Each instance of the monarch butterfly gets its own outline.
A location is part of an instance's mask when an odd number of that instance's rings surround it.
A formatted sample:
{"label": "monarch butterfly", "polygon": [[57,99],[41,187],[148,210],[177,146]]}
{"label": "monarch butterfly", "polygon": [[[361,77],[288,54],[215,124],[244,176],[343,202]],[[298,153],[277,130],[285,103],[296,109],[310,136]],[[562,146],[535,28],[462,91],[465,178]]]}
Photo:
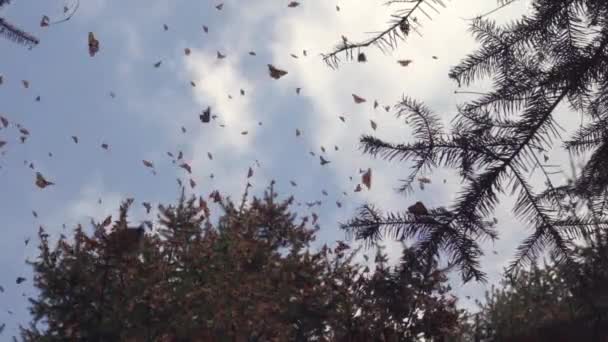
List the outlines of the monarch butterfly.
{"label": "monarch butterfly", "polygon": [[91,57],[94,57],[95,55],[99,50],[100,45],[98,40],[95,37],[93,33],[94,32],[89,32],[88,37],[88,45],[89,53]]}

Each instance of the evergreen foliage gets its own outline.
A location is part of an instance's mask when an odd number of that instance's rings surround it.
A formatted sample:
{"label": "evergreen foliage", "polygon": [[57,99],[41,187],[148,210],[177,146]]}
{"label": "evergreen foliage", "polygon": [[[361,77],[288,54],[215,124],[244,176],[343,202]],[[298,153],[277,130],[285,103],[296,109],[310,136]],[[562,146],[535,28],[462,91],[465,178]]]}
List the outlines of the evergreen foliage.
{"label": "evergreen foliage", "polygon": [[[364,152],[387,160],[412,161],[412,172],[400,190],[407,192],[418,175],[438,167],[448,167],[458,171],[463,185],[457,199],[447,208],[430,209],[426,215],[406,213],[382,213],[369,205],[365,206],[355,218],[342,226],[357,237],[372,242],[382,237],[383,232],[399,238],[418,238],[416,248],[421,256],[447,254],[451,263],[458,265],[464,280],[484,280],[486,275],[479,269],[480,241],[498,237],[492,216],[501,195],[511,192],[518,196],[512,212],[533,231],[519,246],[509,270],[514,271],[534,261],[546,249],[558,264],[573,262],[574,241],[594,231],[606,229],[605,207],[608,179],[605,169],[608,158],[607,120],[608,110],[608,2],[591,0],[534,0],[530,14],[502,26],[489,19],[480,17],[473,20],[470,29],[481,46],[451,70],[450,76],[460,86],[469,86],[482,80],[491,80],[492,88],[475,99],[459,106],[457,116],[448,130],[442,127],[437,115],[424,105],[406,97],[397,105],[398,117],[405,117],[413,127],[416,141],[409,143],[390,143],[373,136],[362,136],[361,141]],[[588,156],[578,181],[556,186],[551,176],[552,170],[545,159],[546,153],[559,143],[573,155]],[[568,110],[571,115],[581,115],[585,123],[574,132],[565,132],[556,123],[556,112]],[[531,172],[540,172],[545,178],[545,189],[536,189],[528,182]]]}
{"label": "evergreen foliage", "polygon": [[127,219],[129,200],[122,205],[119,219],[113,225],[95,224],[94,234],[89,235],[81,228],[76,229],[72,242],[64,237],[52,248],[45,232],[40,230],[40,257],[33,262],[35,286],[40,290],[39,298],[31,299],[31,312],[35,320],[21,332],[25,341],[87,340],[92,341],[411,341],[425,335],[428,339],[439,339],[457,333],[459,313],[455,305],[456,299],[449,294],[445,275],[433,261],[422,263],[405,247],[402,262],[395,268],[386,265],[386,256],[379,252],[374,271],[352,261],[358,252],[341,242],[333,250],[324,245],[318,252],[309,247],[317,230],[310,227],[307,218],[299,218],[289,210],[292,200],[278,201],[272,188],[261,199],[254,199],[237,206],[229,200],[220,201],[220,218],[215,225],[210,220],[211,212],[206,202],[183,196],[175,206],[159,206],[159,219],[154,231],[146,231],[140,244],[121,244],[118,250],[112,237],[129,229]]}

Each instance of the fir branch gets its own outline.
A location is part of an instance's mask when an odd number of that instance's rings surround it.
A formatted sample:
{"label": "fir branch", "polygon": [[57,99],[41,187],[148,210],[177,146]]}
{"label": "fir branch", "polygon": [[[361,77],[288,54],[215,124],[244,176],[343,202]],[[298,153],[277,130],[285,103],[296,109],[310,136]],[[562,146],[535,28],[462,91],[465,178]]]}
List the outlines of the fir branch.
{"label": "fir branch", "polygon": [[24,45],[31,47],[30,48],[39,43],[37,38],[25,32],[9,23],[4,19],[0,17],[0,36],[3,36],[8,39],[16,43]]}
{"label": "fir branch", "polygon": [[[427,0],[407,0],[403,1],[389,1],[387,5],[398,3],[404,3],[413,4],[412,8],[406,10],[402,13],[395,13],[394,19],[384,31],[374,33],[372,37],[363,41],[355,43],[351,43],[343,38],[343,42],[334,49],[331,53],[323,55],[323,59],[331,68],[337,68],[340,62],[339,54],[344,54],[347,59],[352,59],[354,55],[355,50],[359,51],[364,48],[374,45],[378,47],[384,52],[386,48],[395,49],[399,40],[404,41],[407,37],[412,29],[417,30],[413,25],[418,24],[418,20],[412,15],[417,11],[421,11],[428,16],[423,10],[422,5],[425,4],[432,7]],[[445,7],[445,4],[441,1],[433,0],[437,3]]]}

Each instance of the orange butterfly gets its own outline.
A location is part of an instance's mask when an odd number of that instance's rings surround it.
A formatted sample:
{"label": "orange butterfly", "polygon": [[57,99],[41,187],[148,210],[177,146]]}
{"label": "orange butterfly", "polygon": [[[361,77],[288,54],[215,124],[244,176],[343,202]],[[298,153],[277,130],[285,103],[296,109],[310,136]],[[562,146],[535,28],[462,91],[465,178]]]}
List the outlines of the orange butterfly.
{"label": "orange butterfly", "polygon": [[40,172],[36,172],[36,178],[35,183],[39,188],[43,189],[46,187],[50,185],[54,185],[54,183],[47,180],[44,177]]}
{"label": "orange butterfly", "polygon": [[372,172],[370,167],[362,176],[362,182],[368,189],[372,189],[371,188]]}
{"label": "orange butterfly", "polygon": [[93,33],[94,32],[89,32],[88,37],[88,45],[89,53],[91,57],[95,56],[95,55],[99,50],[100,45],[98,40],[95,37]]}

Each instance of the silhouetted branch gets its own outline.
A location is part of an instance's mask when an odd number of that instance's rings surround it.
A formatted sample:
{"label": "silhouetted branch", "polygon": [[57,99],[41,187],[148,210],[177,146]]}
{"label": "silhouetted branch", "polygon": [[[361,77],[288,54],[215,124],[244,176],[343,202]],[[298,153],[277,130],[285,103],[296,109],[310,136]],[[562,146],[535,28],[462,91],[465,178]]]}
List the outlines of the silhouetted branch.
{"label": "silhouetted branch", "polygon": [[38,44],[39,40],[35,37],[25,32],[9,23],[4,19],[0,17],[0,34],[6,38],[16,43],[24,45],[31,47]]}
{"label": "silhouetted branch", "polygon": [[364,41],[353,43],[349,42],[346,37],[342,36],[342,43],[335,48],[331,53],[323,55],[323,59],[331,68],[337,68],[340,61],[339,55],[344,54],[346,58],[353,59],[355,50],[360,51],[364,48],[374,45],[384,52],[388,49],[392,49],[396,48],[398,41],[404,41],[412,30],[419,33],[418,28],[420,24],[417,18],[412,15],[416,12],[420,12],[430,19],[430,15],[425,11],[423,5],[438,13],[438,11],[432,3],[445,7],[444,0],[406,0],[402,1],[388,1],[385,5],[402,4],[408,4],[413,6],[408,9],[398,11],[393,15],[393,19],[385,30],[374,33],[372,37]]}

